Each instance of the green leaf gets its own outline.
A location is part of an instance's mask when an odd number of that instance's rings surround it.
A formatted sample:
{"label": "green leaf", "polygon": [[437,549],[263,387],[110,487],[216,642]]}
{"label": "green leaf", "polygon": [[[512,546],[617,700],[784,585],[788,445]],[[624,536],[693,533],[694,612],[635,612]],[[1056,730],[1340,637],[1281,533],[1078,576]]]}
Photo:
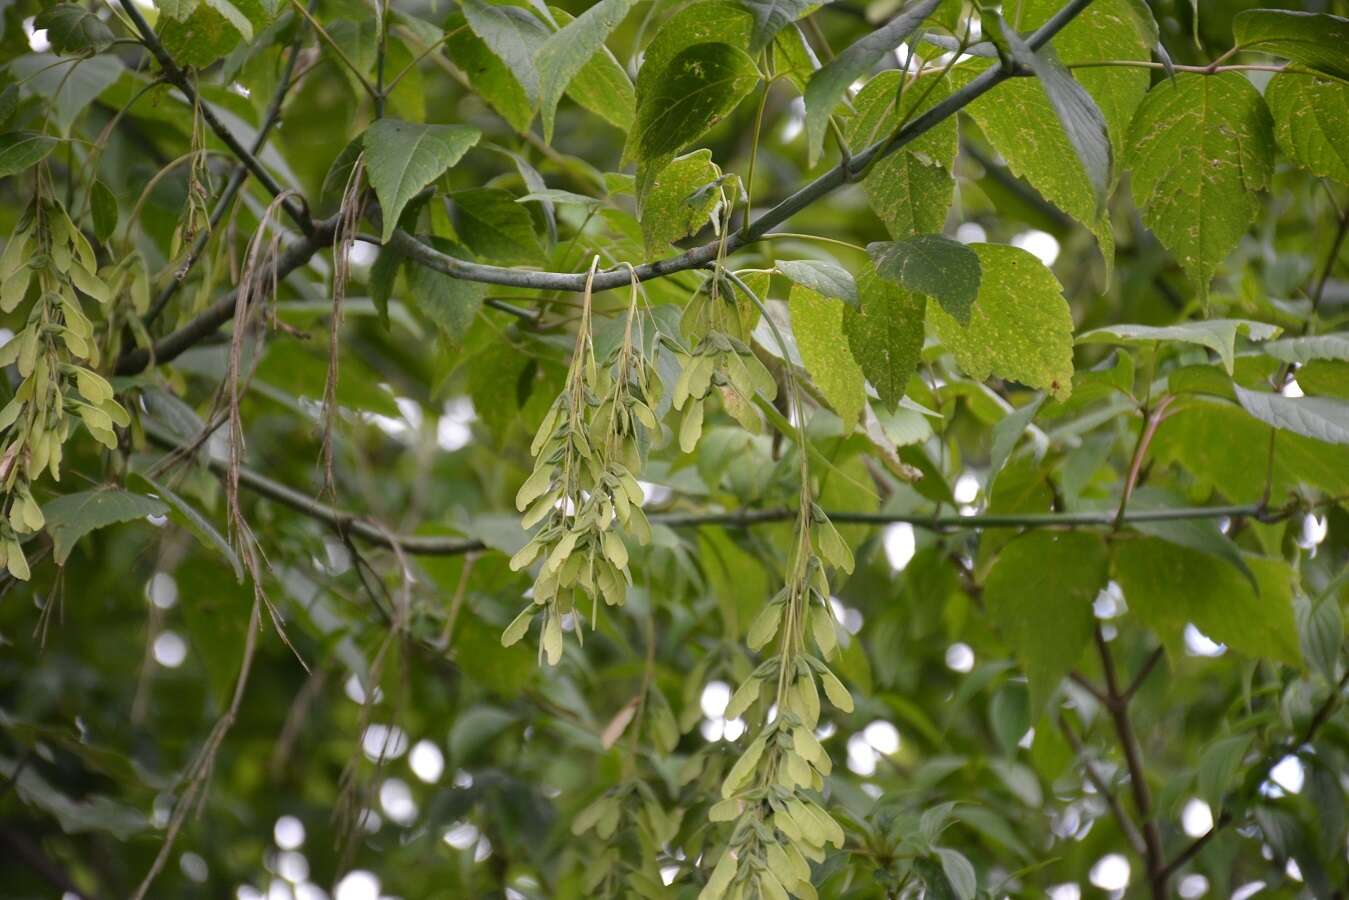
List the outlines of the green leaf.
{"label": "green leaf", "polygon": [[1252,743],[1252,734],[1239,734],[1217,740],[1206,749],[1200,758],[1197,773],[1197,789],[1199,797],[1209,804],[1215,816],[1222,811],[1224,796],[1241,768],[1246,753]]}
{"label": "green leaf", "polygon": [[[445,27],[448,38],[445,45],[448,56],[463,73],[472,89],[503,117],[515,132],[523,133],[529,130],[534,114],[534,105],[513,73],[493,52],[486,43],[469,29],[461,15],[455,14],[447,20]],[[539,46],[547,38],[547,31],[541,23],[537,23]]]}
{"label": "green leaf", "polygon": [[[602,47],[582,67],[569,84],[566,93],[576,103],[623,131],[630,132],[635,117],[636,101],[635,89],[627,71],[606,47]],[[549,7],[559,24],[567,25],[573,20],[571,14],[556,7]]]}
{"label": "green leaf", "polygon": [[1273,163],[1272,123],[1262,97],[1242,74],[1230,72],[1213,75],[1181,74],[1173,81],[1161,81],[1148,93],[1130,128],[1128,166],[1132,171],[1132,193],[1146,223],[1186,270],[1205,300],[1215,271],[1241,238],[1261,207],[1257,193],[1268,185]]}
{"label": "green leaf", "polygon": [[100,241],[106,242],[117,229],[119,212],[116,198],[109,187],[101,180],[95,179],[90,188],[90,204],[95,236]]}
{"label": "green leaf", "polygon": [[248,16],[229,0],[200,0],[208,7],[215,11],[233,27],[244,41],[252,41],[254,36],[253,25]]}
{"label": "green leaf", "polygon": [[879,275],[912,291],[926,295],[936,300],[943,310],[963,326],[968,326],[971,319],[971,310],[979,290],[981,268],[978,255],[966,245],[935,234],[928,234],[894,241],[869,244],[867,248]]}
{"label": "green leaf", "polygon": [[1245,410],[1257,419],[1271,426],[1313,439],[1333,444],[1349,444],[1349,402],[1323,397],[1290,398],[1271,391],[1250,391],[1234,383],[1233,387],[1238,401]]}
{"label": "green leaf", "polygon": [[[1146,5],[1133,0],[1095,0],[1054,36],[1051,46],[1064,66],[1106,60],[1150,60],[1149,47],[1156,43],[1156,28]],[[1140,67],[1093,67],[1071,68],[1071,77],[1087,91],[1104,118],[1109,136],[1112,155],[1116,163],[1123,159],[1129,123],[1152,82],[1148,69]],[[1062,7],[1060,0],[1026,0],[1011,7],[1017,15],[1012,20],[1021,33],[1028,32],[1042,25]]]}
{"label": "green leaf", "polygon": [[473,754],[486,743],[516,722],[517,718],[513,713],[492,706],[475,706],[460,713],[455,719],[450,731],[449,742],[450,760],[457,765],[461,765],[472,758]]}
{"label": "green leaf", "polygon": [[1349,361],[1349,333],[1332,333],[1321,335],[1278,339],[1267,343],[1261,348],[1268,355],[1288,363],[1305,363],[1315,360],[1328,360]]}
{"label": "green leaf", "polygon": [[671,60],[654,85],[650,95],[642,97],[637,116],[638,151],[640,159],[648,162],[674,153],[697,139],[734,108],[758,81],[758,71],[752,59],[741,50],[723,43],[700,43],[684,49]]}
{"label": "green leaf", "polygon": [[429,125],[410,123],[395,119],[379,119],[367,129],[363,138],[367,176],[381,204],[383,220],[382,240],[387,242],[396,228],[403,210],[412,197],[458,162],[466,151],[478,142],[481,133],[476,129],[460,125]]}
{"label": "green leaf", "polygon": [[1179,462],[1200,485],[1216,487],[1232,503],[1259,502],[1264,488],[1263,479],[1250,477],[1252,472],[1271,473],[1270,502],[1277,506],[1290,491],[1311,485],[1334,497],[1349,494],[1349,457],[1339,447],[1289,432],[1278,434],[1272,468],[1269,459],[1270,428],[1232,403],[1196,399],[1173,405],[1151,443],[1153,456],[1160,464]]}
{"label": "green leaf", "polygon": [[844,305],[800,285],[793,285],[788,298],[793,331],[803,364],[815,385],[844,423],[845,430],[850,430],[859,420],[865,401],[865,387],[863,373],[845,345],[843,330]]}
{"label": "green leaf", "polygon": [[201,1],[183,20],[170,17],[158,27],[159,37],[169,55],[182,67],[204,68],[213,64],[231,52],[245,39],[251,40],[254,22],[238,8],[242,5],[265,22],[264,10],[260,0],[236,5],[225,0]]}
{"label": "green leaf", "polygon": [[417,308],[433,322],[449,346],[456,350],[462,346],[464,338],[481,308],[487,292],[486,284],[456,278],[410,261],[404,268],[410,294]]}
{"label": "green leaf", "polygon": [[600,0],[548,38],[536,52],[534,60],[539,76],[539,95],[545,140],[551,142],[557,105],[570,83],[597,53],[604,52],[604,42],[608,36],[624,19],[636,0]]}
{"label": "green leaf", "polygon": [[1344,639],[1344,623],[1337,596],[1332,592],[1318,601],[1302,600],[1298,602],[1297,615],[1301,646],[1305,657],[1315,670],[1319,672],[1327,683],[1335,684],[1339,677],[1338,667]]}
{"label": "green leaf", "polygon": [[496,4],[483,0],[464,0],[461,6],[469,27],[501,62],[523,91],[531,110],[538,106],[540,94],[540,79],[534,58],[548,37],[548,29],[534,14],[522,7]]}
{"label": "green leaf", "polygon": [[805,124],[809,165],[813,167],[820,158],[830,115],[853,82],[873,69],[883,58],[914,32],[939,4],[940,0],[914,0],[886,24],[872,31],[838,54],[829,62],[813,74],[805,90],[806,119]]}
{"label": "green leaf", "polygon": [[1083,533],[1061,533],[1037,532],[1012,540],[998,556],[985,581],[984,598],[991,617],[1026,672],[1031,692],[1032,721],[1037,721],[1060,680],[1072,669],[1090,640],[1094,625],[1093,600],[1106,583],[1108,556],[1106,546],[1099,536]]}
{"label": "green leaf", "polygon": [[1267,9],[1253,9],[1239,12],[1233,20],[1233,34],[1237,46],[1245,50],[1255,50],[1283,57],[1349,82],[1349,55],[1344,51],[1349,45],[1349,18],[1320,13]]}
{"label": "green leaf", "polygon": [[721,169],[712,162],[712,151],[703,149],[676,158],[653,178],[641,211],[642,234],[648,254],[665,253],[671,243],[695,233],[709,222],[709,217],[719,202],[718,192],[704,189],[721,179]]}
{"label": "green leaf", "polygon": [[242,584],[244,579],[244,569],[230,544],[210,521],[184,498],[167,485],[156,479],[146,471],[139,470],[134,473],[134,477],[141,479],[153,494],[168,505],[170,518],[181,527],[191,532],[203,546],[220,554],[234,571],[237,582]]}
{"label": "green leaf", "polygon": [[939,847],[934,851],[937,856],[948,884],[957,900],[974,900],[978,890],[977,878],[973,866],[966,857],[954,849]]}
{"label": "green leaf", "polygon": [[[1026,180],[1049,202],[1085,226],[1096,238],[1108,272],[1114,265],[1114,235],[1104,206],[1098,203],[1093,183],[1076,152],[1043,85],[1039,79],[1010,79],[976,100],[965,109],[1003,159],[1011,173]],[[977,60],[959,66],[951,74],[956,85],[966,85],[990,65],[987,61]]]}
{"label": "green leaf", "polygon": [[827,261],[806,259],[806,260],[780,260],[775,263],[777,271],[790,280],[826,297],[842,300],[850,306],[856,308],[860,303],[856,281],[848,271],[836,263]]}
{"label": "green leaf", "polygon": [[1227,373],[1231,376],[1234,368],[1236,335],[1242,334],[1252,341],[1264,341],[1278,336],[1283,331],[1280,327],[1257,321],[1237,319],[1209,319],[1159,327],[1128,324],[1110,325],[1090,331],[1078,336],[1078,344],[1111,343],[1139,345],[1160,341],[1174,341],[1205,346],[1218,354]]}
{"label": "green leaf", "polygon": [[52,50],[61,55],[100,53],[112,44],[115,37],[111,30],[94,12],[74,3],[58,3],[42,11],[34,18],[33,25],[34,29],[46,29]]}
{"label": "green leaf", "polygon": [[[948,117],[908,144],[873,165],[862,182],[871,206],[894,238],[936,233],[942,230],[954,196],[955,183],[952,173],[958,146],[955,117]],[[876,74],[853,99],[855,113],[847,127],[847,138],[854,149],[860,149],[888,136],[897,128],[902,118],[910,118],[946,98],[949,93],[945,79],[921,90],[904,89],[897,110],[895,100],[900,94],[901,73],[895,69]]]}
{"label": "green leaf", "polygon": [[602,205],[599,199],[565,190],[549,188],[532,192],[515,199],[517,203],[537,202],[561,205],[576,205],[589,209]]}
{"label": "green leaf", "polygon": [[[1236,568],[1247,580],[1253,589],[1258,590],[1258,583],[1237,546],[1223,534],[1215,520],[1186,519],[1175,520],[1140,521],[1133,523],[1132,527],[1141,533],[1162,539],[1174,544],[1211,555],[1227,562]],[[1134,502],[1133,507],[1137,508],[1141,505]]]}
{"label": "green leaf", "polygon": [[94,530],[113,524],[167,514],[168,509],[162,502],[150,497],[119,489],[87,491],[59,496],[43,505],[42,509],[53,544],[53,559],[59,565],[64,565],[77,541]]}
{"label": "green leaf", "polygon": [[1259,586],[1258,594],[1242,574],[1226,562],[1212,555],[1151,537],[1118,543],[1113,566],[1130,611],[1158,633],[1175,654],[1185,625],[1192,623],[1209,637],[1247,655],[1301,665],[1301,656],[1292,603],[1293,573],[1284,561],[1247,555],[1246,561]]}
{"label": "green leaf", "polygon": [[1264,95],[1273,118],[1275,138],[1282,152],[1303,168],[1315,175],[1349,184],[1349,85],[1341,81],[1315,77],[1300,73],[1279,73],[1269,82]]}
{"label": "green leaf", "polygon": [[125,71],[120,59],[111,53],[83,59],[64,59],[48,54],[28,54],[10,62],[9,71],[21,81],[26,95],[39,98],[51,121],[62,135],[68,135],[75,120],[91,103],[118,81]]}
{"label": "green leaf", "polygon": [[1046,398],[1045,394],[1038,394],[1031,402],[1010,412],[994,426],[992,433],[992,442],[987,483],[992,485],[1021,437]]}
{"label": "green leaf", "polygon": [[455,228],[464,242],[475,255],[505,264],[535,264],[543,252],[533,221],[527,209],[516,202],[511,194],[503,190],[492,188],[477,188],[453,193]]}
{"label": "green leaf", "polygon": [[1060,400],[1067,398],[1072,391],[1072,317],[1054,274],[1029,252],[1005,245],[975,244],[970,247],[978,255],[983,273],[969,326],[963,326],[939,307],[929,310],[929,318],[940,340],[967,374],[980,382],[994,375],[1047,391]]}
{"label": "green leaf", "polygon": [[1037,52],[1031,50],[1014,28],[1003,20],[1003,33],[1016,61],[1029,67],[1039,81],[1094,192],[1098,215],[1104,207],[1111,182],[1111,146],[1104,117],[1089,93],[1072,76],[1060,61],[1052,45],[1047,45]]}
{"label": "green leaf", "polygon": [[885,407],[893,408],[902,399],[919,362],[925,335],[926,300],[923,296],[906,290],[882,278],[869,268],[857,281],[859,309],[845,309],[843,324],[848,348]]}
{"label": "green leaf", "polygon": [[816,0],[740,0],[741,4],[748,9],[753,16],[754,22],[749,43],[749,53],[757,54],[768,46],[779,31],[802,17],[821,4]]}
{"label": "green leaf", "polygon": [[57,138],[33,132],[11,132],[0,136],[0,177],[11,177],[24,171],[46,158],[60,142]]}

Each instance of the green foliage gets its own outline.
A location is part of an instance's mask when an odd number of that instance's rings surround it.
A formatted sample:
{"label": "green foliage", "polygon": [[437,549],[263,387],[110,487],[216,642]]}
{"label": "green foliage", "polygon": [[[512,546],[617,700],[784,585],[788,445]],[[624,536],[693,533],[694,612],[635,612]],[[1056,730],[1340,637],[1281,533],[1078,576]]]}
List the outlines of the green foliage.
{"label": "green foliage", "polygon": [[1272,169],[1273,145],[1270,115],[1258,91],[1237,73],[1224,73],[1209,77],[1184,74],[1171,81],[1157,83],[1142,103],[1131,125],[1129,165],[1134,199],[1144,210],[1144,220],[1190,275],[1204,300],[1217,267],[1233,249],[1260,209],[1258,193],[1267,186]]}
{"label": "green foliage", "polygon": [[[1349,880],[1345,620],[1349,484],[1349,20],[1342,0],[1279,9],[1125,0],[816,3],[799,0],[435,4],[205,0],[80,4],[13,0],[0,11],[0,852],[8,896],[335,896],[373,877],[379,896],[774,900],[1184,894],[1328,897]],[[1111,854],[1129,861],[1128,885],[1103,886]]]}
{"label": "green foliage", "polygon": [[480,134],[477,129],[454,125],[421,125],[390,119],[380,119],[371,125],[362,138],[370,183],[380,202],[383,213],[383,238],[386,242],[397,227],[403,211],[415,195],[457,162],[478,141]]}

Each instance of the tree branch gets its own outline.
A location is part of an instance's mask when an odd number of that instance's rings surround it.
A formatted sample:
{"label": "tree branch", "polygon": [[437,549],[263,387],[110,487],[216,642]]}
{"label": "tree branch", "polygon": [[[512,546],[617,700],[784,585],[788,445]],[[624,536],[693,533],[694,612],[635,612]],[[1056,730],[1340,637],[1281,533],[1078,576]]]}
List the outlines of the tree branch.
{"label": "tree branch", "polygon": [[[820,198],[861,177],[872,164],[904,147],[1003,81],[1018,74],[1011,64],[990,68],[891,135],[855,155],[791,194],[728,239],[724,250],[729,253],[754,242]],[[460,279],[530,289],[580,292],[586,289],[586,274],[520,270],[454,259],[401,230],[393,234],[389,245],[427,267]],[[600,291],[628,285],[633,277],[644,281],[707,265],[717,257],[721,242],[714,241],[676,256],[641,264],[630,271],[626,266],[602,271],[594,277],[593,290]],[[189,82],[129,0],[120,0],[170,80],[190,97],[194,96]],[[275,197],[282,189],[204,104],[203,114],[210,127]],[[1093,0],[1071,0],[1026,40],[1032,50],[1043,46]],[[308,235],[314,227],[306,214],[287,200],[286,209]]]}
{"label": "tree branch", "polygon": [[[169,282],[159,294],[142,322],[148,328],[155,321],[185,281],[187,275],[197,262],[215,230],[233,203],[249,172],[249,167],[241,161],[235,168],[221,192],[209,217],[209,226],[195,237],[187,257]],[[290,90],[299,56],[303,31],[292,46],[278,83],[251,148],[251,153],[255,155],[261,152],[280,118],[281,108]]]}
{"label": "tree branch", "polygon": [[[198,106],[207,125],[235,156],[273,197],[280,195],[284,190],[252,152],[247,149],[216,115],[211,107],[197,95],[195,88],[185,72],[176,64],[132,0],[119,0],[120,5],[132,22],[145,46],[156,59],[168,80],[182,92],[191,103]],[[315,227],[306,208],[288,198],[281,204],[288,215],[306,235],[311,235]]]}
{"label": "tree branch", "polygon": [[[399,549],[409,555],[451,556],[489,549],[481,540],[440,536],[396,534],[371,522],[361,514],[318,501],[297,490],[245,467],[238,471],[240,484],[303,515],[325,523],[342,532],[352,534],[373,545]],[[1113,512],[974,516],[828,511],[830,519],[839,523],[876,525],[902,523],[933,531],[950,532],[1005,528],[1111,528],[1116,520]],[[797,509],[758,510],[741,509],[711,512],[682,512],[651,515],[650,522],[671,527],[697,527],[713,525],[740,528],[791,521],[798,516]],[[1262,511],[1251,505],[1147,510],[1129,514],[1125,522],[1215,518],[1254,515]],[[153,442],[169,450],[184,450],[181,441],[156,424],[145,422],[145,433]],[[228,470],[228,461],[207,457],[206,465],[219,475]],[[1270,515],[1285,519],[1295,513],[1292,508]]]}
{"label": "tree branch", "polygon": [[1125,837],[1139,859],[1146,860],[1146,847],[1136,825],[1125,811],[1118,798],[1101,777],[1087,757],[1081,740],[1071,727],[1066,718],[1060,715],[1058,719],[1060,727],[1076,755],[1081,761],[1085,776],[1105,802]]}
{"label": "tree branch", "polygon": [[[1165,860],[1159,827],[1153,815],[1151,797],[1142,760],[1141,749],[1128,712],[1129,697],[1121,690],[1110,649],[1098,624],[1095,630],[1095,640],[1101,659],[1106,684],[1107,710],[1110,715],[1126,761],[1132,795],[1141,825],[1144,845],[1144,857],[1150,889],[1154,900],[1165,900],[1166,894],[1164,870]],[[1122,521],[1124,513],[1122,509],[1115,521]]]}

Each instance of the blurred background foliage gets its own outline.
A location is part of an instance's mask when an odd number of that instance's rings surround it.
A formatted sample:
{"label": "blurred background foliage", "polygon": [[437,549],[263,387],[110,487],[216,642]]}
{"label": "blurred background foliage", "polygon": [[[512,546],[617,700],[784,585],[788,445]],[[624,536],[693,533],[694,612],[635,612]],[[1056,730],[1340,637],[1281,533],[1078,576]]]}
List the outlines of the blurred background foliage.
{"label": "blurred background foliage", "polygon": [[[778,589],[791,526],[656,528],[650,547],[634,551],[632,590],[556,668],[538,667],[532,645],[498,642],[532,580],[506,563],[523,542],[512,498],[532,466],[528,442],[563,383],[577,296],[490,286],[484,296],[541,313],[538,319],[485,307],[467,326],[443,318],[461,285],[403,272],[382,312],[369,293],[377,247],[356,243],[342,326],[335,493],[339,504],[395,532],[477,538],[484,550],[407,559],[408,620],[390,639],[405,585],[398,556],[264,496],[246,495],[246,516],[266,556],[265,589],[286,637],[264,614],[250,680],[202,795],[149,895],[289,898],[578,897],[597,858],[659,872],[651,896],[695,897],[702,880],[690,870],[707,841],[706,811],[745,724],[722,716],[730,694],[755,663],[742,644],[750,620]],[[857,700],[854,714],[831,713],[821,735],[837,766],[828,790],[850,842],[816,871],[822,897],[909,897],[928,859],[919,816],[942,810],[941,845],[969,858],[989,896],[1143,896],[1145,868],[1083,762],[1132,810],[1127,760],[1113,727],[1097,653],[1065,662],[1082,680],[1065,679],[1052,713],[1033,719],[1026,679],[982,598],[991,567],[1016,532],[847,524],[857,571],[834,586],[844,645],[836,666]],[[232,700],[254,592],[234,576],[219,475],[198,464],[174,470],[172,488],[189,508],[95,532],[58,567],[31,546],[32,582],[9,581],[0,600],[0,844],[6,897],[129,896],[159,853],[184,772]],[[1333,710],[1307,747],[1295,742],[1345,669],[1339,643],[1320,648],[1303,608],[1344,602],[1349,517],[1331,498],[1349,493],[1349,459],[1340,447],[1280,455],[1273,500],[1297,499],[1296,515],[1233,520],[1218,541],[1296,569],[1299,628],[1287,653],[1282,621],[1234,620],[1226,576],[1160,574],[1178,613],[1143,620],[1116,580],[1094,601],[1098,627],[1124,682],[1148,670],[1129,707],[1168,859],[1225,814],[1239,816],[1175,874],[1170,891],[1196,896],[1342,896],[1346,867],[1344,792],[1349,719]],[[997,424],[1038,395],[1012,383],[965,379],[931,340],[905,406],[882,416],[885,433],[923,480],[898,480],[874,443],[819,405],[809,421],[823,506],[833,512],[1009,514],[1115,508],[1141,423],[1108,384],[1127,365],[1127,391],[1162,372],[1188,371],[1199,393],[1232,393],[1221,364],[1201,346],[1079,346],[1072,399],[1047,402],[1001,473],[989,470]],[[453,3],[400,0],[392,6],[386,71],[406,73],[388,99],[388,113],[413,122],[471,124],[485,135],[436,185],[445,195],[482,187],[530,192],[522,170],[601,205],[557,204],[554,225],[527,203],[537,255],[493,260],[577,272],[595,251],[611,262],[649,259],[624,175],[624,132],[575,102],[560,105],[552,145],[483,97],[490,69]],[[211,191],[225,183],[234,164],[212,135],[194,136],[192,110],[133,41],[113,45],[65,81],[36,72],[52,63],[32,0],[2,0],[4,85],[15,86],[7,127],[40,130],[45,116],[73,137],[47,160],[64,203],[81,210],[94,171],[154,272],[166,265],[192,189],[182,154],[204,145]],[[324,183],[337,156],[376,116],[358,79],[290,6],[235,2],[254,21],[251,41],[205,12],[192,30],[157,19],[167,48],[195,71],[199,93],[239,135],[256,134],[291,47],[300,41],[298,76],[261,161],[320,216],[335,212],[341,192]],[[1022,246],[1054,269],[1079,332],[1120,323],[1170,325],[1200,312],[1196,291],[1120,189],[1109,206],[1118,253],[1109,280],[1094,236],[1010,172],[973,119],[962,115],[948,236]],[[1302,328],[1308,288],[1327,270],[1319,315],[1331,331],[1349,308],[1349,268],[1338,234],[1349,192],[1280,159],[1256,221],[1223,266],[1210,300],[1214,314]],[[318,496],[332,260],[326,251],[286,278],[243,405],[249,467],[310,497]],[[1191,394],[1157,431],[1135,507],[1260,502],[1271,430],[1233,406],[1205,405]],[[718,415],[696,455],[655,447],[642,477],[653,513],[792,506],[794,458],[772,434],[751,435]],[[211,415],[228,345],[212,338],[166,364],[115,382],[150,426],[184,441]],[[766,96],[752,203],[762,210],[839,161],[834,152],[807,166],[799,88],[781,79]],[[231,287],[270,198],[251,180],[153,333],[188,322]],[[1204,66],[1232,47],[1232,18],[1255,1],[1150,3],[1173,62]],[[163,450],[137,430],[116,454],[73,439],[60,485],[41,483],[38,500],[111,482],[163,496],[141,477]],[[792,231],[864,245],[890,236],[855,184],[791,217]],[[625,824],[613,838],[571,832],[578,811],[637,772],[670,823]],[[849,46],[900,5],[839,0],[810,14],[805,32],[817,52]],[[370,79],[374,6],[355,0],[318,0],[313,14]],[[702,140],[723,172],[745,174],[755,137],[756,103],[745,101]],[[738,268],[771,268],[777,258],[829,258],[858,271],[866,254],[807,240],[771,240],[737,253]],[[629,74],[674,3],[640,3],[605,42]],[[1349,362],[1319,359],[1296,376],[1306,393],[1349,399]],[[1239,340],[1233,379],[1249,388],[1267,382],[1279,364]],[[652,306],[683,306],[703,276],[688,272],[646,284]],[[0,181],[0,233],[12,232],[32,192],[26,179]],[[648,676],[655,691],[630,733],[611,739]],[[626,290],[596,295],[600,319],[625,305]],[[127,28],[100,2],[89,7],[122,38]],[[1349,14],[1343,2],[1310,2],[1307,11]],[[775,276],[767,296],[785,301],[789,282]],[[460,29],[424,56],[428,36]],[[666,824],[678,839],[649,846]],[[956,888],[933,876],[928,895]]]}

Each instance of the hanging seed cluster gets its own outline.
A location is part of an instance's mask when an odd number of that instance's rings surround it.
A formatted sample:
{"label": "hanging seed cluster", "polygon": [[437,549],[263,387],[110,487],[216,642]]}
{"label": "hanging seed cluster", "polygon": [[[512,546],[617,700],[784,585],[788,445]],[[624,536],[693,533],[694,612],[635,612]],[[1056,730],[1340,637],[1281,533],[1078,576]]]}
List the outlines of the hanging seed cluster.
{"label": "hanging seed cluster", "polygon": [[0,413],[0,476],[6,508],[0,527],[0,561],[15,578],[27,579],[30,573],[18,536],[35,532],[44,526],[43,513],[31,494],[31,483],[45,473],[60,480],[63,444],[80,423],[97,441],[112,450],[117,447],[116,427],[130,425],[128,413],[114,398],[113,386],[94,371],[100,356],[91,319],[86,315],[80,297],[89,297],[106,306],[128,274],[117,267],[101,272],[92,246],[58,203],[42,200],[26,211],[0,257],[0,310],[10,314],[28,298],[34,297],[25,325],[0,351],[0,367],[15,364],[22,381]]}
{"label": "hanging seed cluster", "polygon": [[623,341],[602,364],[597,362],[592,341],[588,292],[566,385],[546,415],[531,445],[536,467],[517,493],[516,502],[526,529],[542,525],[509,563],[517,572],[542,557],[543,562],[533,588],[532,601],[503,632],[502,643],[508,646],[522,639],[540,608],[544,618],[539,654],[552,666],[562,657],[564,619],[582,640],[583,601],[590,599],[592,622],[598,614],[599,598],[612,607],[623,604],[630,581],[625,533],[642,545],[650,541],[650,527],[642,508],[644,493],[637,479],[644,447],[660,428],[655,412],[661,397],[662,383],[641,352],[640,336],[634,331],[638,318],[635,289]]}
{"label": "hanging seed cluster", "polygon": [[[824,808],[821,793],[833,764],[815,735],[821,711],[820,689],[830,704],[846,714],[854,709],[850,693],[825,663],[837,649],[837,625],[829,605],[830,594],[826,565],[851,573],[854,564],[850,550],[821,508],[809,500],[809,487],[805,487],[795,558],[788,583],[752,622],[747,641],[757,651],[778,638],[779,653],[763,661],[737,689],[723,715],[735,719],[772,701],[775,712],[733,765],[721,785],[722,798],[708,813],[712,822],[735,822],[725,851],[699,896],[700,900],[815,897],[809,862],[823,862],[826,845],[842,848],[844,832]],[[820,655],[806,653],[806,632]]]}
{"label": "hanging seed cluster", "polygon": [[691,351],[670,340],[669,347],[681,369],[672,396],[673,409],[682,412],[679,431],[680,446],[685,453],[692,452],[701,436],[708,399],[719,394],[724,410],[749,432],[760,433],[763,421],[753,403],[756,393],[771,401],[776,397],[777,382],[748,345],[758,312],[738,297],[738,290],[719,273],[708,279],[690,301],[681,320],[681,331]]}

